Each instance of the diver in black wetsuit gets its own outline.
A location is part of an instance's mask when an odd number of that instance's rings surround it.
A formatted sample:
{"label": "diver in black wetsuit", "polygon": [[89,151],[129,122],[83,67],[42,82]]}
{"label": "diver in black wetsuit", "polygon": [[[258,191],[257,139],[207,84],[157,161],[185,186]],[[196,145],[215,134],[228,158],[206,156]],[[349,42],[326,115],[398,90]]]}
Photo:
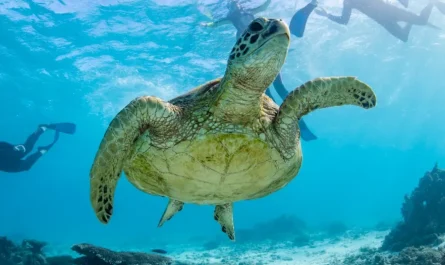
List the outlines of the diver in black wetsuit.
{"label": "diver in black wetsuit", "polygon": [[[36,131],[27,138],[26,142],[22,145],[15,145],[5,142],[0,142],[0,171],[11,172],[18,172],[30,170],[40,157],[44,155],[57,141],[59,137],[59,132],[70,134],[75,133],[75,125],[71,123],[58,123],[60,124],[40,125]],[[31,152],[35,144],[39,138],[47,129],[55,130],[55,136],[53,142],[46,146],[38,147],[38,151],[30,155],[26,159],[22,159]]]}
{"label": "diver in black wetsuit", "polygon": [[[256,8],[250,9],[245,9],[235,0],[229,0],[228,5],[229,12],[227,16],[214,22],[201,23],[202,26],[207,27],[216,27],[227,24],[233,24],[237,30],[236,37],[238,39],[250,23],[255,18],[254,14],[264,11],[268,8],[271,0],[268,0],[263,4]],[[289,27],[291,34],[292,34],[298,37],[302,37],[304,33],[306,24],[310,14],[317,6],[317,0],[314,0],[301,9],[296,12],[292,18]],[[287,96],[288,92],[283,83],[279,73],[273,82],[273,86],[280,97],[283,101]],[[300,119],[299,123],[302,139],[307,141],[318,139],[309,129],[303,119]],[[269,87],[265,93],[276,102],[278,101],[272,96]]]}
{"label": "diver in black wetsuit", "polygon": [[[436,6],[440,12],[444,13],[443,3],[438,2],[436,3],[431,2],[417,15],[406,10],[397,7],[381,0],[344,0],[342,14],[339,16],[335,16],[328,13],[322,8],[315,10],[316,14],[326,17],[332,21],[345,25],[349,22],[353,8],[364,14],[385,28],[390,34],[404,42],[407,42],[413,24],[414,25],[422,25],[420,26],[430,25],[428,21],[433,7]],[[398,25],[398,22],[406,22],[405,26]],[[408,1],[405,2],[401,1],[404,6],[408,6]]]}

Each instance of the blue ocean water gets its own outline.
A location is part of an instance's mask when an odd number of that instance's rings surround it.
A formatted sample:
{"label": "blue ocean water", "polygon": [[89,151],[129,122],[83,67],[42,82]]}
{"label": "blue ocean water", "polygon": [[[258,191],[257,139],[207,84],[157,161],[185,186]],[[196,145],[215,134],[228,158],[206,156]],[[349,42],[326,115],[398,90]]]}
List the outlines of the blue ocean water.
{"label": "blue ocean water", "polygon": [[[167,100],[209,80],[222,76],[230,50],[235,42],[235,29],[230,25],[214,28],[201,28],[198,23],[210,20],[201,11],[206,8],[216,15],[225,13],[218,1],[166,0],[147,1],[111,0],[86,1],[82,0],[0,0],[0,140],[19,144],[42,123],[71,121],[77,124],[76,135],[61,135],[59,141],[30,171],[14,174],[0,172],[0,235],[35,238],[57,244],[72,244],[82,242],[123,247],[138,244],[162,244],[170,242],[185,242],[193,237],[209,238],[221,234],[219,224],[213,220],[213,207],[189,205],[161,228],[156,227],[168,200],[144,194],[131,185],[122,176],[116,192],[114,214],[111,223],[105,226],[97,220],[89,203],[89,172],[96,152],[108,124],[117,112],[136,96],[153,95]],[[370,111],[348,106],[314,111],[304,119],[320,139],[303,143],[303,166],[297,178],[280,191],[261,199],[236,203],[234,211],[235,229],[248,228],[256,223],[269,220],[283,214],[294,214],[312,225],[340,221],[352,226],[372,226],[381,221],[391,222],[400,218],[400,207],[404,195],[416,186],[419,178],[437,162],[445,166],[444,83],[445,34],[442,30],[414,26],[407,44],[395,39],[376,23],[359,13],[354,13],[348,26],[341,26],[315,15],[310,18],[303,39],[292,38],[291,49],[281,73],[286,87],[290,90],[311,79],[323,76],[356,76],[374,89],[378,98],[378,106]],[[284,19],[288,23],[296,9],[303,6],[306,2],[275,0],[262,16]],[[341,10],[341,1],[326,0],[320,3],[327,9],[338,14]],[[445,28],[445,17],[434,9],[430,22]],[[411,2],[409,9],[418,13],[427,1]],[[44,134],[37,145],[50,143],[53,136],[50,132]]]}

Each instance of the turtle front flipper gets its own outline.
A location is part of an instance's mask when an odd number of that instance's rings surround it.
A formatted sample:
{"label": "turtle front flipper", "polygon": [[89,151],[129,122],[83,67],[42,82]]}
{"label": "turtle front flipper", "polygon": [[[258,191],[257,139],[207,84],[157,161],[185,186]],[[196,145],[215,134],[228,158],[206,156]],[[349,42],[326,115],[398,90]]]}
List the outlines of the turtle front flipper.
{"label": "turtle front flipper", "polygon": [[148,96],[137,98],[130,102],[126,107],[121,110],[111,122],[102,140],[100,145],[90,172],[90,199],[94,210],[98,219],[103,223],[108,223],[113,211],[113,202],[115,189],[123,168],[125,161],[128,157],[133,144],[143,132],[147,131],[155,133],[159,131],[164,131],[167,127],[171,133],[177,129],[176,125],[179,112],[176,107],[157,98]]}
{"label": "turtle front flipper", "polygon": [[222,231],[228,235],[229,239],[234,240],[235,240],[235,235],[233,219],[233,204],[231,203],[226,203],[228,204],[218,205],[215,208],[214,215],[214,219],[221,225],[222,229]]}
{"label": "turtle front flipper", "polygon": [[294,138],[298,131],[298,120],[308,113],[314,110],[324,108],[345,105],[353,105],[361,107],[365,109],[373,108],[376,104],[376,96],[371,88],[366,84],[353,77],[327,77],[323,78],[317,78],[302,85],[290,93],[286,98],[281,106],[274,122],[276,130],[283,139],[284,143]]}
{"label": "turtle front flipper", "polygon": [[170,199],[168,203],[167,207],[164,212],[159,222],[158,227],[161,227],[164,223],[172,218],[175,214],[183,209],[184,203],[173,199]]}

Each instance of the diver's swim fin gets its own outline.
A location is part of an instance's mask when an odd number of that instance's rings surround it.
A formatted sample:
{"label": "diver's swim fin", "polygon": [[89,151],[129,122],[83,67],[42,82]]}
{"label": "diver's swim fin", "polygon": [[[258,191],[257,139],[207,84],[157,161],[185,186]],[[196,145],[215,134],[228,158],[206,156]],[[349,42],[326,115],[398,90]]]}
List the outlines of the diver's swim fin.
{"label": "diver's swim fin", "polygon": [[[307,126],[304,120],[300,118],[299,123],[301,138],[305,141],[309,141],[316,140],[317,138],[317,136],[311,132],[311,131]],[[268,96],[276,103],[277,102],[271,93],[270,88],[268,88],[265,93]]]}
{"label": "diver's swim fin", "polygon": [[302,119],[299,120],[299,125],[300,129],[301,137],[304,141],[309,141],[316,140],[317,138],[317,136],[311,132],[311,131],[307,126],[304,120]]}
{"label": "diver's swim fin", "polygon": [[271,89],[269,88],[268,87],[265,93],[265,94],[269,97],[276,103],[277,102],[274,97],[273,97],[271,93]]}
{"label": "diver's swim fin", "polygon": [[428,27],[439,30],[441,30],[443,29],[429,22],[427,24]]}
{"label": "diver's swim fin", "polygon": [[38,147],[38,150],[39,152],[43,150],[46,151],[47,151],[52,148],[53,145],[58,141],[59,137],[59,131],[56,131],[54,139],[52,143],[46,146]]}
{"label": "diver's swim fin", "polygon": [[[305,141],[309,141],[316,140],[317,138],[317,136],[310,131],[305,122],[302,118],[301,120],[300,118],[299,123],[301,138]],[[276,103],[277,102],[273,96],[272,96],[270,88],[267,88],[266,92],[264,93],[268,96]]]}
{"label": "diver's swim fin", "polygon": [[436,1],[435,4],[436,8],[443,14],[445,15],[445,4],[444,2]]}
{"label": "diver's swim fin", "polygon": [[53,123],[55,124],[50,124],[46,127],[49,129],[50,129],[63,133],[70,134],[74,134],[76,130],[76,125],[73,123]]}
{"label": "diver's swim fin", "polygon": [[403,7],[408,8],[409,2],[409,0],[398,0],[398,1]]}

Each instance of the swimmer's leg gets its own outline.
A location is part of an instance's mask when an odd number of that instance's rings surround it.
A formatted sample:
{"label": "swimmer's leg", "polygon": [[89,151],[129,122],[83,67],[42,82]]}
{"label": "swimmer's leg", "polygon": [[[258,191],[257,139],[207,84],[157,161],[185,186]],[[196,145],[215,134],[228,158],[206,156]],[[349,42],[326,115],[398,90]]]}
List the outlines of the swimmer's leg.
{"label": "swimmer's leg", "polygon": [[303,37],[304,34],[307,21],[310,15],[317,6],[318,4],[316,0],[314,0],[308,4],[304,7],[297,11],[292,18],[289,27],[291,33],[297,37]]}
{"label": "swimmer's leg", "polygon": [[436,8],[443,14],[445,15],[445,3],[443,2],[439,2],[438,0],[435,4]]}
{"label": "swimmer's leg", "polygon": [[21,160],[20,166],[16,169],[18,171],[16,172],[26,171],[30,170],[40,157],[42,157],[45,152],[39,151],[38,151],[27,157],[25,160]]}
{"label": "swimmer's leg", "polygon": [[352,7],[349,0],[344,0],[343,3],[343,8],[342,13],[340,16],[336,16],[326,13],[326,11],[321,12],[317,10],[314,12],[320,15],[325,16],[332,21],[333,21],[340,24],[347,25],[350,19],[352,12]]}
{"label": "swimmer's leg", "polygon": [[[305,141],[309,141],[317,139],[316,135],[312,133],[312,132],[308,127],[303,119],[300,119],[299,122],[301,138]],[[282,82],[281,76],[279,73],[273,83],[274,87],[282,100],[281,102],[287,97],[288,93],[287,89],[285,88],[283,83]],[[270,93],[269,88],[267,91],[266,89],[266,94]],[[270,94],[269,98],[270,96],[277,104],[277,101],[273,99],[273,98]]]}
{"label": "swimmer's leg", "polygon": [[56,130],[53,142],[51,144],[44,146],[38,148],[39,152],[45,153],[57,142],[59,138],[59,134],[61,134],[57,131]]}
{"label": "swimmer's leg", "polygon": [[403,5],[401,6],[405,6],[403,7],[407,8],[409,4],[409,0],[398,0],[399,3]]}
{"label": "swimmer's leg", "polygon": [[35,144],[39,138],[47,128],[43,125],[40,125],[35,132],[30,135],[23,146],[25,147],[25,151],[22,156],[23,157],[30,153],[33,148]]}
{"label": "swimmer's leg", "polygon": [[405,22],[409,24],[418,25],[427,25],[428,23],[429,18],[432,12],[432,10],[435,4],[431,2],[419,13],[421,14],[417,15],[413,13],[406,10],[397,8],[397,9],[392,10],[391,15],[391,16],[394,21],[401,21]]}
{"label": "swimmer's leg", "polygon": [[273,83],[273,85],[276,91],[279,95],[282,101],[287,97],[288,93],[288,92],[283,83],[281,78],[281,74],[279,73]]}
{"label": "swimmer's leg", "polygon": [[[433,6],[434,8],[434,3],[429,3],[421,12],[419,16],[419,24],[417,25],[426,25],[428,22],[430,16],[432,12]],[[407,22],[412,24],[416,24],[416,23],[408,21]]]}
{"label": "swimmer's leg", "polygon": [[47,150],[40,150],[30,155],[23,160],[18,159],[10,160],[9,163],[1,168],[2,171],[14,173],[26,171],[30,170],[32,167],[38,160],[40,158],[45,154]]}
{"label": "swimmer's leg", "polygon": [[[56,143],[59,137],[59,132],[56,132],[55,137],[53,143],[43,147],[39,147],[37,152],[34,153],[23,160],[20,160],[20,163],[15,167],[13,172],[17,172],[26,171],[30,170],[40,157],[41,157]],[[30,150],[33,148],[29,149]]]}
{"label": "swimmer's leg", "polygon": [[271,87],[267,88],[266,92],[265,92],[267,96],[271,98],[276,104],[277,102],[277,101],[273,96],[271,92],[271,88],[269,88]]}
{"label": "swimmer's leg", "polygon": [[404,42],[407,42],[412,26],[412,24],[407,24],[404,26],[400,26],[397,22],[391,21],[386,21],[385,23],[381,23],[382,26],[392,35],[400,40]]}
{"label": "swimmer's leg", "polygon": [[316,140],[317,138],[317,136],[313,133],[312,132],[308,127],[306,123],[302,118],[301,120],[300,118],[299,123],[301,138],[305,141],[309,141]]}

